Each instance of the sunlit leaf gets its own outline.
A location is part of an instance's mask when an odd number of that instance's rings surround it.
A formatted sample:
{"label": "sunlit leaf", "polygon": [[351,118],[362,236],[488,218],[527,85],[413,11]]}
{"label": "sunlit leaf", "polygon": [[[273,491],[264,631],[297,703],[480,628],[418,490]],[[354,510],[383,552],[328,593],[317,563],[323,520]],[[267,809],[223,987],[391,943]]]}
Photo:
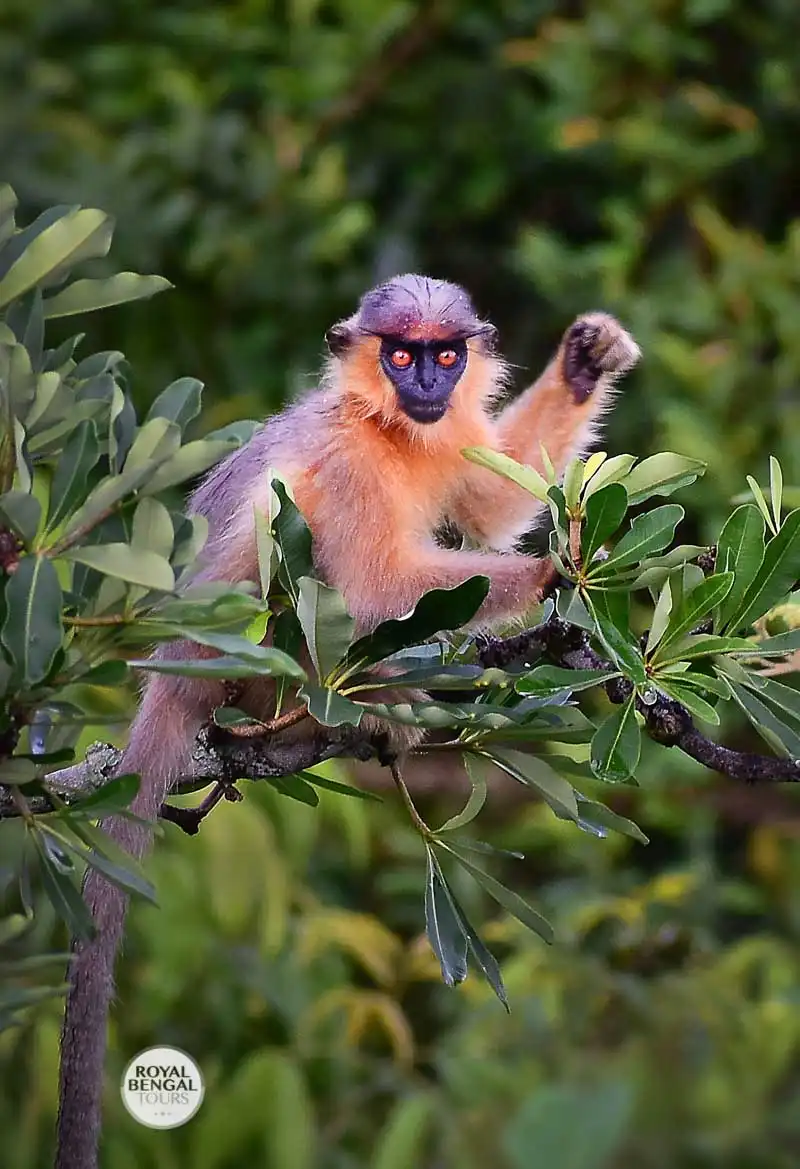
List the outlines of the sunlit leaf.
{"label": "sunlit leaf", "polygon": [[129,272],[123,272],[104,279],[83,279],[74,281],[67,288],[44,301],[44,314],[47,320],[81,313],[93,311],[150,297],[161,291],[173,287],[170,282],[159,276],[147,276]]}
{"label": "sunlit leaf", "polygon": [[547,503],[548,483],[533,467],[522,465],[502,453],[484,447],[475,447],[462,450],[462,455],[471,462],[490,470],[517,484],[543,503]]}
{"label": "sunlit leaf", "polygon": [[[52,216],[59,210],[60,216],[52,221],[34,236],[27,239],[27,245],[18,257],[14,259],[15,245],[22,235],[26,236],[45,218],[41,215],[37,222],[10,242],[0,260],[0,308],[17,298],[49,276],[91,255],[104,255],[108,248],[114,223],[103,211],[75,208],[70,209],[58,208],[44,214]],[[88,255],[87,248],[94,240],[99,242]]]}
{"label": "sunlit leaf", "polygon": [[162,417],[176,423],[182,430],[199,414],[201,406],[203,383],[194,378],[184,377],[173,382],[160,393],[152,404],[145,419],[145,425],[154,418]]}
{"label": "sunlit leaf", "polygon": [[630,506],[635,506],[654,496],[668,496],[680,488],[693,482],[705,472],[706,464],[699,460],[669,452],[661,452],[643,460],[635,466],[623,480],[628,496]]}
{"label": "sunlit leaf", "polygon": [[623,480],[635,463],[636,457],[625,453],[605,460],[603,464],[588,483],[584,491],[584,500],[588,501],[590,497],[610,484]]}
{"label": "sunlit leaf", "polygon": [[86,566],[113,577],[154,590],[169,592],[175,588],[174,574],[168,560],[154,552],[122,543],[76,546],[63,553],[64,558]]}
{"label": "sunlit leaf", "polygon": [[684,516],[684,509],[678,505],[673,504],[662,506],[636,517],[629,530],[619,541],[608,559],[592,567],[589,573],[591,579],[603,579],[616,573],[619,569],[634,564],[666,547],[672,541],[677,526]]}

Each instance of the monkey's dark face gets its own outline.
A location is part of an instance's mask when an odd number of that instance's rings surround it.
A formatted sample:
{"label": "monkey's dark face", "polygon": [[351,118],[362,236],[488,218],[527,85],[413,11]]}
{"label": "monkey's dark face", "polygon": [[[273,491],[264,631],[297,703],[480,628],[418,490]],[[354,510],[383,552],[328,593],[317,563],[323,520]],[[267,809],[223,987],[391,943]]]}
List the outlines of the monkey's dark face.
{"label": "monkey's dark face", "polygon": [[409,417],[418,423],[434,423],[440,420],[447,411],[452,394],[467,365],[467,345],[464,339],[410,341],[395,337],[383,337],[381,341],[380,358],[382,368],[393,384],[402,408]]}

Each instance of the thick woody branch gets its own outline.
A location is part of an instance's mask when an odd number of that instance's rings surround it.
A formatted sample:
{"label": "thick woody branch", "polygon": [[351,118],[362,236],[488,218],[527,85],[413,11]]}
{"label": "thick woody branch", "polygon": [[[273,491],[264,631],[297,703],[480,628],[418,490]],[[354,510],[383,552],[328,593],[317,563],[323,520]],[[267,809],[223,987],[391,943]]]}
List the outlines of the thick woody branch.
{"label": "thick woody branch", "polygon": [[[730,777],[752,783],[767,782],[800,782],[800,762],[754,753],[741,752],[719,745],[698,731],[690,714],[680,703],[661,695],[650,706],[637,699],[636,710],[642,715],[647,732],[652,739],[665,746],[674,746],[705,766]],[[479,647],[479,662],[486,667],[504,667],[542,655],[553,664],[567,668],[609,670],[615,667],[593,649],[587,632],[558,618],[552,618],[543,624],[506,640],[483,638]],[[610,681],[604,687],[610,700],[617,705],[627,701],[633,691],[631,682],[624,678]]]}
{"label": "thick woody branch", "polygon": [[[344,756],[367,761],[375,752],[369,738],[352,726],[336,728],[320,728],[319,733],[299,741],[281,742],[280,736],[244,739],[223,737],[217,729],[204,729],[197,738],[187,771],[173,787],[170,794],[175,795],[193,791],[207,784],[215,783],[217,787],[207,798],[215,803],[230,791],[232,783],[242,777],[254,780],[284,777],[312,767],[329,759]],[[68,805],[102,787],[116,774],[122,759],[122,751],[109,745],[97,743],[92,746],[81,763],[49,773],[42,785]],[[189,809],[178,809],[165,803],[161,812],[162,817],[176,823],[186,831],[197,831],[189,826],[192,819],[184,814]],[[18,805],[13,798],[14,789],[0,790],[0,819],[21,815]],[[46,794],[26,796],[26,809],[31,814],[41,814],[53,810],[53,804]],[[191,809],[195,817],[198,809]]]}

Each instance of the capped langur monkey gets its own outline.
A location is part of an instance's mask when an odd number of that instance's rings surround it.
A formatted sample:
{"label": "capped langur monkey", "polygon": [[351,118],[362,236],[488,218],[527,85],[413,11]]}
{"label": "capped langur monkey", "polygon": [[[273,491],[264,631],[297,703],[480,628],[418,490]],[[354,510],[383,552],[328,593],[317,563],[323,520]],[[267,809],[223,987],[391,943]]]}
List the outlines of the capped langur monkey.
{"label": "capped langur monkey", "polygon": [[[553,573],[549,562],[515,552],[515,541],[532,526],[540,507],[523,489],[462,458],[464,447],[487,446],[541,469],[541,442],[560,473],[570,458],[586,449],[611,401],[615,380],[637,362],[639,348],[616,320],[604,313],[590,313],[573,322],[539,380],[498,414],[493,409],[508,370],[495,348],[496,329],[479,318],[467,294],[455,284],[407,274],[367,292],[355,314],[328,330],[329,356],[318,389],[268,422],[242,447],[213,470],[191,499],[190,510],[208,518],[211,532],[194,580],[258,580],[253,508],[267,509],[267,468],[274,468],[289,485],[312,533],[315,573],[342,593],[361,632],[410,610],[423,593],[435,587],[452,587],[479,573],[490,577],[490,590],[476,620],[484,624],[525,614],[540,598]],[[108,1004],[113,994],[113,969],[126,911],[126,896],[91,869],[84,890],[99,932],[93,941],[76,946],[63,1037],[58,1169],[95,1169]],[[222,682],[155,675],[148,680],[120,770],[142,775],[133,811],[151,820],[188,761],[197,733],[225,698]],[[105,825],[117,842],[140,858],[151,834],[139,824],[117,819]],[[437,545],[433,534],[446,519],[478,543],[482,551],[450,550]],[[272,714],[270,684],[258,681],[236,703],[261,719]],[[213,651],[182,643],[158,651],[180,659]]]}

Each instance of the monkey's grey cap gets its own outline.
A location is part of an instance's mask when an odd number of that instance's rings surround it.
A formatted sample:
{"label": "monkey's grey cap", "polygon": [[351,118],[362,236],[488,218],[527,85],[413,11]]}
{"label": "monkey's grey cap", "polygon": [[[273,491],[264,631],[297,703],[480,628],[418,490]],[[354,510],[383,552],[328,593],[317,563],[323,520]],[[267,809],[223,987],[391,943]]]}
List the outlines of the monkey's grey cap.
{"label": "monkey's grey cap", "polygon": [[449,282],[413,274],[405,274],[394,278],[365,294],[360,303],[359,326],[364,332],[385,336],[407,336],[410,332],[425,333],[438,338],[468,337],[484,330],[484,323],[480,321],[468,294],[459,286]]}

